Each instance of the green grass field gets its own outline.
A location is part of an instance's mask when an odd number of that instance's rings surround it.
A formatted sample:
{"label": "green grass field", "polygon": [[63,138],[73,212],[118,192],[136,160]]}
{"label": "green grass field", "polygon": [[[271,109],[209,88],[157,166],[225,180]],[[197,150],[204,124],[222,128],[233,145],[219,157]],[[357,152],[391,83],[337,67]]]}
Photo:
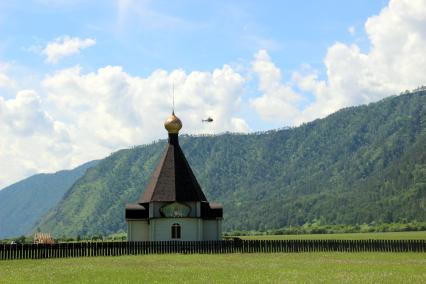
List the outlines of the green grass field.
{"label": "green grass field", "polygon": [[60,259],[5,261],[0,261],[0,283],[313,283],[421,283],[426,283],[426,253],[420,253],[272,253],[270,254],[234,254],[200,255],[157,255]]}
{"label": "green grass field", "polygon": [[333,234],[317,234],[295,235],[270,235],[248,236],[240,236],[240,238],[245,239],[274,240],[297,239],[345,239],[349,240],[358,239],[375,239],[398,240],[402,239],[409,240],[426,240],[426,231],[416,231],[412,232],[398,232],[360,233]]}

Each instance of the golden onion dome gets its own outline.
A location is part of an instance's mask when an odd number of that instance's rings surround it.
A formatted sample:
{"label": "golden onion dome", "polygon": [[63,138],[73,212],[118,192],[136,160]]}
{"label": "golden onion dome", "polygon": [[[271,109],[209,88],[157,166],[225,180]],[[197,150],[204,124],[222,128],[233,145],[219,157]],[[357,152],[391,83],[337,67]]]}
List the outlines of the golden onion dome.
{"label": "golden onion dome", "polygon": [[182,123],[180,119],[176,116],[175,115],[173,111],[172,115],[169,116],[164,123],[164,125],[169,134],[178,134],[179,131],[182,127]]}

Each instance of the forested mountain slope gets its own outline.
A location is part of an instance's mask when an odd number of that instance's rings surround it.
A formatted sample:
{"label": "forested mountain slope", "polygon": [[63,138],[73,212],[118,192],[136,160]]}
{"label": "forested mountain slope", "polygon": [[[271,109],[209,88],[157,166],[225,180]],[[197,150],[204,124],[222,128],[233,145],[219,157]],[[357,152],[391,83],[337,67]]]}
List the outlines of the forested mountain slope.
{"label": "forested mountain slope", "polygon": [[[243,229],[263,230],[301,224],[315,220],[333,224],[352,224],[368,222],[391,222],[403,219],[426,221],[426,91],[417,91],[413,93],[391,97],[369,105],[343,109],[323,119],[319,119],[296,128],[249,135],[229,134],[206,137],[180,136],[181,146],[209,200],[221,202],[224,206],[224,230]],[[89,170],[67,193],[63,200],[37,224],[44,231],[52,232],[58,236],[108,234],[125,228],[124,204],[135,201],[143,191],[165,145],[165,141],[116,152]]]}
{"label": "forested mountain slope", "polygon": [[93,161],[80,166],[72,170],[66,170],[51,174],[38,174],[30,177],[7,187],[0,191],[0,238],[21,236],[28,233],[35,224],[39,218],[48,212],[48,210],[57,205],[65,193],[77,179],[84,175],[87,169],[96,165],[97,161]]}

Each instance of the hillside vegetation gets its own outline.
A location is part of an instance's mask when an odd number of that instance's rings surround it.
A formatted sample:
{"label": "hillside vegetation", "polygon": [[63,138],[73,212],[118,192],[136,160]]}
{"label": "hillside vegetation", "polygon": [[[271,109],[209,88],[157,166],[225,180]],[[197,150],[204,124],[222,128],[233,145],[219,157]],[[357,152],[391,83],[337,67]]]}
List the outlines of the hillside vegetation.
{"label": "hillside vegetation", "polygon": [[[360,224],[373,222],[426,221],[426,91],[417,91],[413,93],[391,97],[369,105],[343,109],[327,117],[294,128],[247,135],[231,134],[203,137],[180,136],[180,141],[184,152],[209,200],[221,202],[224,207],[224,230],[265,230],[314,222],[325,224]],[[108,234],[125,229],[124,204],[135,201],[142,193],[165,145],[165,141],[116,152],[89,170],[73,186],[58,205],[42,218],[37,226],[58,236]]]}
{"label": "hillside vegetation", "polygon": [[93,161],[80,166],[72,170],[66,170],[51,174],[38,174],[23,180],[7,187],[0,191],[0,238],[10,237],[14,237],[26,234],[30,231],[38,220],[60,201],[63,196],[76,180],[82,176],[88,168],[95,166],[97,162]]}

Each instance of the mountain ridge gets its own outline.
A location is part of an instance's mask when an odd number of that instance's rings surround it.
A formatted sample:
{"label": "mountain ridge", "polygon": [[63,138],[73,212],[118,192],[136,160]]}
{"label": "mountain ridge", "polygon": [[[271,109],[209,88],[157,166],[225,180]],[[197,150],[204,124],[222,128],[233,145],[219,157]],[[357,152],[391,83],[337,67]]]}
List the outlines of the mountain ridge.
{"label": "mountain ridge", "polygon": [[[426,220],[426,184],[422,181],[426,167],[423,158],[410,165],[409,154],[422,158],[425,151],[426,91],[421,90],[413,93],[390,97],[376,103],[343,109],[323,119],[318,119],[294,128],[258,134],[225,134],[217,136],[180,136],[181,146],[209,201],[223,202],[224,208],[224,230],[264,230],[302,224],[320,219],[325,223],[338,224],[407,219]],[[40,220],[38,224],[42,230],[51,232],[57,235],[82,235],[107,234],[125,229],[124,204],[136,200],[143,192],[164,147],[165,140],[156,143],[118,151],[92,168],[76,182],[59,204]],[[391,172],[404,167],[397,162],[403,161],[408,171],[396,176]],[[379,183],[387,180],[382,189]],[[415,212],[407,207],[417,208]]]}
{"label": "mountain ridge", "polygon": [[[392,222],[402,220],[426,221],[426,90],[418,90],[411,93],[388,97],[379,102],[361,106],[344,108],[322,119],[318,119],[300,126],[246,134],[230,133],[211,135],[180,135],[181,146],[209,201],[223,202],[224,208],[224,230],[265,230],[317,221],[332,224],[356,224],[372,222]],[[44,204],[37,204],[42,210],[20,206],[29,202],[18,202],[19,206],[11,207],[7,205],[11,197],[14,205],[22,198],[4,195],[11,187],[45,175],[36,175],[8,187],[0,192],[0,237],[16,236],[38,230],[52,232],[56,236],[66,236],[108,234],[125,229],[124,204],[135,201],[143,192],[165,146],[166,138],[153,143],[115,152],[105,159],[84,164],[78,175],[73,175],[61,189],[63,194]],[[15,225],[11,230],[6,223]]]}
{"label": "mountain ridge", "polygon": [[70,170],[63,170],[53,173],[43,173],[34,175],[6,187],[0,191],[0,238],[10,237],[14,237],[26,234],[31,230],[41,216],[58,203],[66,192],[76,180],[82,176],[87,169],[96,165],[98,161],[90,161]]}

